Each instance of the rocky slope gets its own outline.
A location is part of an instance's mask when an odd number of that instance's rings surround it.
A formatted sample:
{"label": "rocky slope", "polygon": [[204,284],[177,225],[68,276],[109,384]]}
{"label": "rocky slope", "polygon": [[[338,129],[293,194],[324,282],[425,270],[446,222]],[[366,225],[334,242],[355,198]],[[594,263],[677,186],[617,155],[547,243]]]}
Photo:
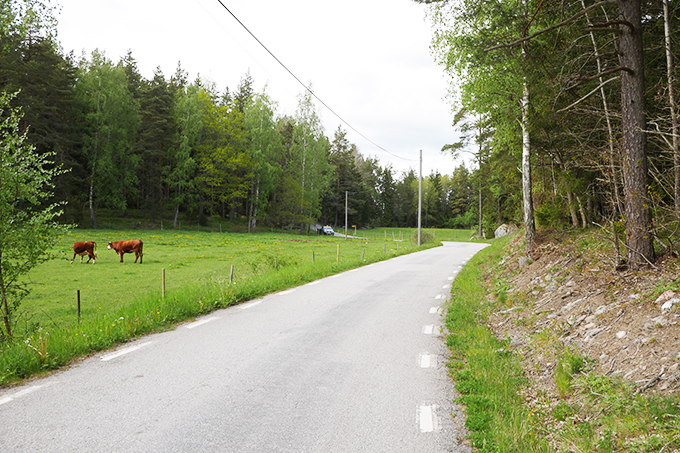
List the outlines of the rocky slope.
{"label": "rocky slope", "polygon": [[661,258],[648,269],[638,272],[620,272],[615,269],[616,261],[611,244],[593,232],[579,236],[559,233],[544,234],[539,240],[539,246],[533,261],[526,259],[521,234],[516,233],[497,272],[503,284],[496,297],[507,299],[507,303],[490,317],[489,321],[498,338],[509,340],[510,347],[522,356],[525,369],[531,383],[528,397],[539,394],[557,402],[558,393],[553,372],[565,347],[587,358],[596,373],[612,377],[617,376],[634,385],[636,392],[675,392],[680,386],[680,268],[677,258]]}

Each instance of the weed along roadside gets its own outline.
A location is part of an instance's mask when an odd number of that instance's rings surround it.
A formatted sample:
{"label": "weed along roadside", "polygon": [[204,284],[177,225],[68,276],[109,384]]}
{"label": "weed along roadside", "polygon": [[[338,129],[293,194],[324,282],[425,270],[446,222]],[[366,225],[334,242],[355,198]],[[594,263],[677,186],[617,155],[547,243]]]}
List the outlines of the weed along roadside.
{"label": "weed along roadside", "polygon": [[32,283],[30,296],[24,300],[17,322],[17,341],[0,345],[0,385],[5,386],[19,383],[29,377],[65,366],[77,358],[101,351],[146,334],[171,329],[177,324],[212,311],[368,264],[439,245],[432,240],[419,248],[402,245],[398,250],[393,241],[334,238],[280,234],[230,234],[166,231],[137,232],[144,245],[144,263],[120,262],[118,255],[99,255],[95,265],[70,264],[73,242],[85,239],[107,244],[107,238],[120,236],[120,232],[75,230],[62,238],[54,251],[59,257],[35,268],[28,277]]}
{"label": "weed along roadside", "polygon": [[[537,280],[522,276],[532,266],[552,267],[552,272],[571,272],[568,268],[557,266],[545,257],[527,266],[517,266],[523,248],[519,239],[501,238],[477,254],[463,269],[453,282],[446,321],[448,331],[447,344],[450,350],[449,369],[459,395],[456,401],[464,407],[471,445],[481,452],[567,452],[680,452],[680,397],[677,392],[654,392],[649,389],[659,381],[653,377],[642,381],[625,381],[623,374],[610,373],[613,366],[598,366],[598,362],[607,358],[590,350],[565,343],[574,325],[555,323],[554,310],[544,310],[546,296],[529,282]],[[562,240],[552,256],[578,261]],[[600,262],[600,255],[593,254],[578,260]]]}

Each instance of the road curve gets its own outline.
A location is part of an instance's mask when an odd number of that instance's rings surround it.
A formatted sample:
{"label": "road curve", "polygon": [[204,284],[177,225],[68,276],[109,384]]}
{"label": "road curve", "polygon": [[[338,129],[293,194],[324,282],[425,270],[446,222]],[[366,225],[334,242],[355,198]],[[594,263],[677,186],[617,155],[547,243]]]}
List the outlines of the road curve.
{"label": "road curve", "polygon": [[0,451],[13,452],[57,451],[234,452],[469,452],[470,448],[461,443],[463,418],[452,402],[456,394],[446,371],[440,306],[446,301],[451,282],[460,269],[484,244],[444,243],[444,246],[387,260],[213,313],[166,333],[151,335],[86,360],[69,369],[18,388],[0,390]]}

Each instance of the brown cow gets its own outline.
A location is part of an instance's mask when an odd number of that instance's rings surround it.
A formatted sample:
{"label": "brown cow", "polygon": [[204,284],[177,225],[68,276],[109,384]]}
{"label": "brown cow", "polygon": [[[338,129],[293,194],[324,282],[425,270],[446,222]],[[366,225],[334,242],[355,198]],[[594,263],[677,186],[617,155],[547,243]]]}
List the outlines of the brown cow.
{"label": "brown cow", "polygon": [[142,251],[143,249],[143,244],[142,240],[136,239],[138,240],[131,240],[127,241],[123,240],[117,241],[113,241],[108,243],[107,249],[112,249],[116,251],[120,256],[120,262],[123,263],[123,255],[126,253],[135,253],[135,264],[138,258],[141,265],[142,261],[143,255]]}
{"label": "brown cow", "polygon": [[96,242],[92,241],[77,241],[79,242],[74,242],[73,247],[74,253],[71,265],[75,259],[77,255],[81,257],[79,262],[82,264],[84,255],[88,255],[87,265],[92,259],[92,263],[95,264],[96,252]]}

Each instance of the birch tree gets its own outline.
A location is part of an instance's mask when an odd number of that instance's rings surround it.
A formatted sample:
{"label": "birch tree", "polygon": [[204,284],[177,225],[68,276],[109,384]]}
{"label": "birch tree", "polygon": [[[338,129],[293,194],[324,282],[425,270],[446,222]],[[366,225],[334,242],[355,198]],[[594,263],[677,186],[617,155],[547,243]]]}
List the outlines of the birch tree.
{"label": "birch tree", "polygon": [[0,91],[0,306],[2,322],[0,329],[0,342],[12,339],[13,335],[15,314],[22,300],[28,293],[27,284],[21,279],[35,266],[51,258],[48,249],[53,246],[59,234],[68,228],[57,223],[56,218],[62,214],[61,205],[46,202],[52,197],[53,179],[63,171],[53,165],[54,153],[40,155],[35,152],[35,148],[26,142],[26,134],[19,133],[20,110],[10,107],[11,95]]}

